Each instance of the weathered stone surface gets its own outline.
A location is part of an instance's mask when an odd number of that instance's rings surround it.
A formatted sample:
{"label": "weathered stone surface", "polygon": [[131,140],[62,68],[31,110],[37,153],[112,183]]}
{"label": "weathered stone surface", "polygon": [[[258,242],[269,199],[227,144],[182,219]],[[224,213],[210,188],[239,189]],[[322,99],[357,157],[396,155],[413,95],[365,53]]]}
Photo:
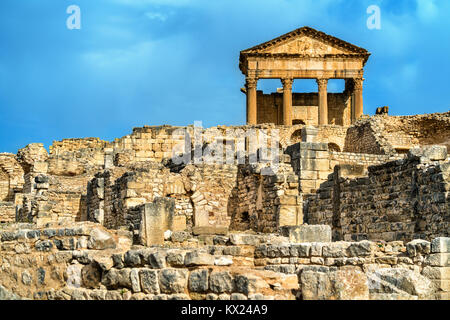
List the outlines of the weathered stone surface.
{"label": "weathered stone surface", "polygon": [[228,228],[226,227],[215,227],[201,226],[197,226],[193,228],[192,231],[194,235],[227,235],[228,231]]}
{"label": "weathered stone surface", "polygon": [[345,269],[347,270],[342,270],[326,272],[314,271],[302,271],[300,278],[301,292],[303,300],[367,300],[369,297],[369,290],[366,276],[363,272],[355,269]]}
{"label": "weathered stone surface", "polygon": [[217,293],[232,292],[234,288],[234,281],[230,273],[226,271],[214,271],[210,273],[209,282],[209,287],[212,292]]}
{"label": "weathered stone surface", "polygon": [[233,258],[230,256],[221,256],[217,258],[215,258],[214,263],[214,265],[219,266],[228,266],[233,264]]}
{"label": "weathered stone surface", "polygon": [[428,255],[425,259],[425,263],[432,266],[438,266],[443,267],[450,266],[450,253],[435,253]]}
{"label": "weathered stone surface", "polygon": [[81,285],[82,280],[81,279],[81,273],[83,266],[79,264],[71,264],[73,265],[68,266],[66,270],[67,282],[67,286],[73,288],[79,288]]}
{"label": "weathered stone surface", "polygon": [[445,160],[447,156],[447,147],[445,146],[437,145],[434,145],[430,146],[416,147],[409,150],[409,155],[428,158],[429,159],[433,161]]}
{"label": "weathered stone surface", "polygon": [[196,270],[191,272],[189,278],[189,290],[195,292],[206,292],[208,289],[208,284],[209,280],[208,275],[208,270],[204,269],[200,270]]}
{"label": "weathered stone surface", "polygon": [[83,287],[91,289],[95,289],[99,287],[101,279],[102,272],[98,265],[94,263],[91,263],[91,264],[84,266],[81,271],[81,275]]}
{"label": "weathered stone surface", "polygon": [[213,256],[207,253],[198,251],[199,250],[194,250],[196,251],[187,252],[185,258],[185,265],[188,266],[195,266],[210,265],[214,265],[215,260]]}
{"label": "weathered stone surface", "polygon": [[185,252],[182,252],[178,251],[176,252],[168,252],[166,258],[167,263],[171,266],[174,267],[179,267],[184,265],[185,257]]}
{"label": "weathered stone surface", "polygon": [[331,227],[327,225],[301,225],[299,226],[285,226],[280,228],[283,236],[289,237],[289,240],[294,243],[313,242],[331,242]]}
{"label": "weathered stone surface", "polygon": [[1,285],[0,286],[0,300],[22,300],[22,298],[15,294],[11,292],[5,288]]}
{"label": "weathered stone surface", "polygon": [[370,256],[374,250],[374,245],[372,242],[368,241],[364,240],[366,241],[361,241],[356,243],[352,243],[347,249],[348,256],[351,257],[363,257]]}
{"label": "weathered stone surface", "polygon": [[123,261],[126,266],[130,267],[134,267],[142,265],[142,256],[140,251],[136,250],[130,250],[126,252],[123,258]]}
{"label": "weathered stone surface", "polygon": [[450,253],[450,238],[448,237],[440,237],[433,239],[431,243],[431,251],[434,253]]}
{"label": "weathered stone surface", "polygon": [[141,287],[139,273],[139,269],[132,269],[130,273],[131,288],[133,292],[138,293],[141,291]]}
{"label": "weathered stone surface", "polygon": [[416,239],[406,244],[406,249],[409,256],[414,257],[419,254],[429,254],[431,250],[431,243],[427,241],[419,239]]}
{"label": "weathered stone surface", "polygon": [[160,292],[159,282],[158,271],[149,269],[140,269],[139,271],[140,283],[141,290],[145,293],[154,294],[159,294]]}
{"label": "weathered stone surface", "polygon": [[183,293],[187,285],[187,271],[178,269],[165,269],[159,272],[159,283],[161,292],[166,293]]}
{"label": "weathered stone surface", "polygon": [[190,238],[190,234],[188,232],[182,231],[178,231],[176,232],[172,232],[171,237],[171,241],[176,242],[182,242],[186,241]]}
{"label": "weathered stone surface", "polygon": [[432,281],[416,272],[407,269],[397,268],[382,268],[372,273],[368,273],[368,276],[370,284],[370,291],[380,293],[397,293],[411,295],[420,298],[427,298],[431,297],[435,288],[434,287]]}
{"label": "weathered stone surface", "polygon": [[260,277],[253,275],[236,275],[235,278],[235,284],[236,290],[240,293],[242,293],[248,296],[248,295],[260,292],[265,289],[269,289],[269,286],[266,281],[265,281]]}
{"label": "weathered stone surface", "polygon": [[347,250],[350,246],[351,244],[347,242],[336,242],[330,243],[332,242],[325,244],[324,244],[322,248],[322,253],[324,257],[338,258],[347,256]]}
{"label": "weathered stone surface", "polygon": [[152,268],[158,269],[162,269],[166,267],[166,254],[162,252],[156,252],[148,255],[148,262]]}
{"label": "weathered stone surface", "polygon": [[112,236],[109,232],[102,230],[98,228],[93,228],[89,236],[88,245],[89,250],[90,249],[99,250],[108,249],[112,249],[116,248],[116,243]]}
{"label": "weathered stone surface", "polygon": [[244,234],[230,233],[229,236],[229,240],[231,244],[236,245],[251,245],[255,246],[260,244],[261,240],[259,236],[254,235]]}

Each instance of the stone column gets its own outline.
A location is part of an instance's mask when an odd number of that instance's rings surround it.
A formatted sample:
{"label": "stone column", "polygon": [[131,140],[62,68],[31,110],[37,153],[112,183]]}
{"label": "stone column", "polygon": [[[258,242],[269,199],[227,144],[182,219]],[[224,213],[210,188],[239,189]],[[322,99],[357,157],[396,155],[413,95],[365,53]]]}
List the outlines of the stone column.
{"label": "stone column", "polygon": [[293,79],[291,78],[282,78],[281,81],[283,85],[283,125],[292,125],[292,89]]}
{"label": "stone column", "polygon": [[247,124],[257,124],[257,95],[256,91],[257,87],[257,80],[258,79],[246,77],[247,101]]}
{"label": "stone column", "polygon": [[318,111],[319,125],[327,125],[328,123],[328,114],[327,93],[327,87],[328,79],[316,79],[317,85],[318,83],[319,104]]}
{"label": "stone column", "polygon": [[358,120],[363,114],[363,83],[364,79],[360,78],[355,78],[354,81],[354,88],[355,108],[355,120]]}

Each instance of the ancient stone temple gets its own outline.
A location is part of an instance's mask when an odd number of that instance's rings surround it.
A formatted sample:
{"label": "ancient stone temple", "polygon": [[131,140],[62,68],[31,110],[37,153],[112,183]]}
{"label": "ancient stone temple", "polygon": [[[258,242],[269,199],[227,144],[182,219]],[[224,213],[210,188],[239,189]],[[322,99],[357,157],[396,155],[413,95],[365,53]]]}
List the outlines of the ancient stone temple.
{"label": "ancient stone temple", "polygon": [[[125,136],[107,142],[98,138],[66,139],[54,142],[47,150],[40,142],[30,144],[13,153],[0,153],[0,299],[73,300],[273,300],[423,299],[450,300],[450,129],[450,112],[407,116],[390,116],[387,107],[379,107],[376,115],[363,117],[362,95],[363,67],[369,55],[367,51],[309,28],[303,28],[241,53],[241,69],[247,77],[247,105],[249,125],[206,127],[195,126],[177,127],[166,125],[137,127]],[[301,78],[317,78],[319,93],[291,93],[292,81]],[[257,79],[280,78],[283,84],[283,92],[266,95],[256,90]],[[327,93],[327,81],[334,78],[345,79],[347,87],[343,93]]]}
{"label": "ancient stone temple", "polygon": [[[246,77],[246,85],[244,91],[247,96],[247,124],[271,123],[286,125],[298,124],[317,125],[333,124],[347,126],[355,122],[363,113],[363,80],[364,66],[371,54],[366,50],[334,37],[308,27],[302,27],[279,37],[245,50],[241,51],[239,65],[241,71]],[[315,79],[318,86],[318,93],[292,93],[292,84],[295,79]],[[261,91],[257,91],[257,84],[259,79],[280,79],[283,86],[279,93],[265,94]],[[345,79],[345,90],[341,93],[327,93],[328,79]]]}

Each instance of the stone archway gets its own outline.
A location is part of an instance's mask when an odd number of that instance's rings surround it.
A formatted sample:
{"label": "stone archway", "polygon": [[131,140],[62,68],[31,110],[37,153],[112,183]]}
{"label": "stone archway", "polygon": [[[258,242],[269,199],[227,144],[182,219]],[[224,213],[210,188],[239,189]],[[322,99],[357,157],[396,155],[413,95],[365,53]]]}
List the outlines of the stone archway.
{"label": "stone archway", "polygon": [[294,131],[291,136],[290,138],[291,144],[298,143],[296,142],[301,142],[302,138],[302,129],[297,129],[299,130]]}
{"label": "stone archway", "polygon": [[306,123],[301,119],[295,119],[292,121],[292,125],[306,125]]}
{"label": "stone archway", "polygon": [[339,146],[335,143],[328,143],[328,147],[329,151],[341,152],[341,150]]}

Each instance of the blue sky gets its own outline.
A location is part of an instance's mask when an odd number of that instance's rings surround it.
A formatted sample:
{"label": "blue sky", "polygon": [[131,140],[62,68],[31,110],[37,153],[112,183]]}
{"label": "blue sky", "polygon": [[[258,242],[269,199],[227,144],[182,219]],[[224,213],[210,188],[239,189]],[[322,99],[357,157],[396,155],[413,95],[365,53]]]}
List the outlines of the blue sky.
{"label": "blue sky", "polygon": [[[390,114],[403,115],[449,111],[450,99],[447,93],[450,70],[449,59],[450,1],[443,0],[185,0],[0,0],[0,152],[15,152],[29,143],[42,142],[47,147],[55,140],[79,137],[99,137],[108,141],[129,134],[133,127],[158,124],[187,125],[201,119],[205,127],[222,124],[237,125],[245,123],[245,97],[239,90],[245,80],[238,67],[239,51],[271,39],[302,26],[310,26],[367,49],[372,53],[366,67],[364,95],[365,113],[372,114],[377,106],[390,105]],[[369,16],[365,11],[370,4],[381,7],[381,30],[369,30],[365,24]],[[78,5],[81,10],[81,30],[69,30],[66,26],[68,5]],[[316,91],[316,84],[311,80],[295,80],[294,91]],[[269,92],[281,86],[276,80],[266,80],[259,83],[259,89]],[[344,80],[333,80],[328,87],[333,91],[341,90]]]}

